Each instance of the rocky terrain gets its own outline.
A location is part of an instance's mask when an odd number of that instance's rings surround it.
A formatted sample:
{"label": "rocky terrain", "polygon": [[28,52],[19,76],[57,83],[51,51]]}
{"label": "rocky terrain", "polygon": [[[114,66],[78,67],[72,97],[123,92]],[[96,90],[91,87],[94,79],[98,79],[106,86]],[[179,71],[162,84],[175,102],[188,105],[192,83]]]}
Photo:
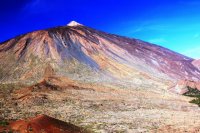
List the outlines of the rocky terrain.
{"label": "rocky terrain", "polygon": [[33,118],[41,114],[73,124],[88,132],[104,132],[108,133],[119,132],[135,133],[144,132],[178,132],[200,132],[200,109],[197,105],[190,103],[193,98],[181,95],[188,91],[187,86],[199,89],[200,70],[194,59],[182,55],[165,48],[136,39],[129,38],[107,33],[90,28],[73,21],[66,26],[57,27],[44,30],[36,31],[22,35],[7,41],[0,44],[0,105],[0,120],[5,121]]}
{"label": "rocky terrain", "polygon": [[0,132],[10,132],[31,133],[37,133],[41,132],[46,133],[44,132],[51,133],[87,133],[87,131],[85,131],[82,129],[71,124],[69,124],[65,122],[49,117],[45,115],[40,115],[34,118],[30,118],[25,120],[20,120],[12,122],[12,121],[6,125],[2,127],[2,130],[0,127]]}

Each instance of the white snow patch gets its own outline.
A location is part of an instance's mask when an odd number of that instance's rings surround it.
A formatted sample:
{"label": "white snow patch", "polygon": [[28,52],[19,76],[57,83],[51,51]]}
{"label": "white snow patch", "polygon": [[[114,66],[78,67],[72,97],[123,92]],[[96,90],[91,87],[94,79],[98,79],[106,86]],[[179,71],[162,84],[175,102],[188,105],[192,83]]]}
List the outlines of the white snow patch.
{"label": "white snow patch", "polygon": [[78,26],[83,25],[75,21],[71,21],[71,22],[66,25],[69,26]]}

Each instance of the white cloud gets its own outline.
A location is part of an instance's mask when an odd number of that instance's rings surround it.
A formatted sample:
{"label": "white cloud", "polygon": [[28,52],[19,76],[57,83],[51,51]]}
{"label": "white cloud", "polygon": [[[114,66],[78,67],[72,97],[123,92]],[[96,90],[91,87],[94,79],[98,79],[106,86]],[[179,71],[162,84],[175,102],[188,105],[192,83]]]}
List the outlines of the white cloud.
{"label": "white cloud", "polygon": [[197,32],[194,36],[194,38],[199,38],[200,36],[199,32],[198,34]]}
{"label": "white cloud", "polygon": [[167,40],[163,38],[156,38],[148,40],[148,42],[156,44],[165,43],[167,42]]}
{"label": "white cloud", "polygon": [[147,24],[149,25],[144,25],[139,27],[132,31],[135,32],[147,31],[151,30],[152,31],[165,31],[169,30],[169,26],[168,25],[164,25],[163,23],[163,25],[159,24]]}

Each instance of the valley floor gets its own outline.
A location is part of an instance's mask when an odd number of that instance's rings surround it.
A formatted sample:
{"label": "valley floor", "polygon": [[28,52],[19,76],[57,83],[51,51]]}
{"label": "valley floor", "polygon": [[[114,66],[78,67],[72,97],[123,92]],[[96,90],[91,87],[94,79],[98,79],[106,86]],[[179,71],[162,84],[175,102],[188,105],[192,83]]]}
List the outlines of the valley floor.
{"label": "valley floor", "polygon": [[200,132],[200,108],[196,105],[189,103],[191,98],[174,94],[167,91],[167,90],[159,93],[144,89],[120,89],[112,87],[104,87],[99,85],[78,83],[67,79],[52,79],[47,81],[43,81],[39,84],[21,89],[17,89],[6,92],[1,90],[1,109],[0,118],[5,119],[17,119],[33,117],[39,114],[44,114],[63,121],[71,123],[84,128],[92,132],[111,133],[115,132],[135,133],[147,132],[158,133],[178,133],[187,132],[196,133]]}

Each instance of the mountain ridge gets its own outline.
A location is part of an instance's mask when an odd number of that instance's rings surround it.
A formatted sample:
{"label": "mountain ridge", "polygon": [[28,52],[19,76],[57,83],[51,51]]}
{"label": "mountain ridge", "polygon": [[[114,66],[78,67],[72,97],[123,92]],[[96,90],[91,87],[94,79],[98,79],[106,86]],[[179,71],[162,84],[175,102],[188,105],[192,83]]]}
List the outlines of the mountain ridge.
{"label": "mountain ridge", "polygon": [[17,59],[17,62],[24,60],[26,61],[30,60],[30,57],[41,59],[48,65],[47,61],[55,63],[50,63],[53,68],[59,71],[60,65],[65,64],[62,62],[67,62],[69,63],[74,61],[83,64],[85,68],[89,69],[93,73],[102,73],[108,77],[118,77],[118,79],[124,77],[131,77],[129,73],[138,73],[135,71],[143,72],[151,77],[164,77],[163,79],[173,80],[173,78],[176,80],[182,79],[195,80],[199,80],[200,70],[191,63],[195,60],[188,57],[170,50],[161,46],[142,41],[138,39],[130,38],[104,32],[87,27],[74,21],[72,21],[73,26],[61,26],[53,28],[49,28],[44,30],[40,30],[28,33],[9,40],[7,42],[1,43],[0,48],[0,54],[1,60],[6,57],[5,54],[8,53],[15,56],[14,58]]}

